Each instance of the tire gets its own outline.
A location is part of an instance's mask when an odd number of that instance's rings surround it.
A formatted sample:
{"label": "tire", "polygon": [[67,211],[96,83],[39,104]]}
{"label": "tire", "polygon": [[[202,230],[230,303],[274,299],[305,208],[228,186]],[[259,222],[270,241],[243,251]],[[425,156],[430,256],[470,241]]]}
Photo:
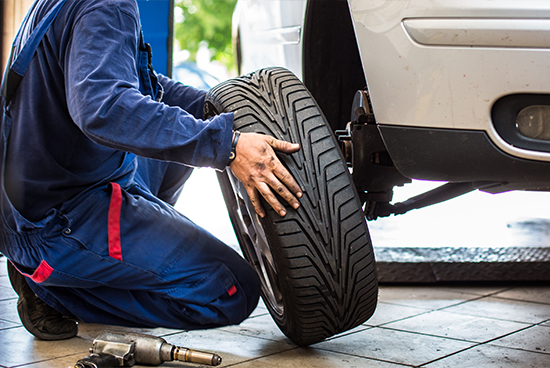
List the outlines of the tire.
{"label": "tire", "polygon": [[263,205],[267,213],[264,219],[257,216],[242,184],[234,177],[229,168],[217,174],[238,241],[245,257],[256,269],[262,281],[262,297],[271,315],[283,333],[298,345],[310,345],[359,325],[372,316],[376,307],[378,288],[374,255],[366,223],[356,191],[334,136],[317,104],[302,83],[288,70],[281,68],[268,68],[221,83],[208,93],[205,104],[205,118],[223,112],[234,112],[234,130],[267,134],[283,140],[300,143],[301,149],[292,155],[278,154],[279,158],[296,179],[303,191],[300,208],[295,210],[279,197],[280,202],[285,204],[287,215],[280,218],[265,201]]}

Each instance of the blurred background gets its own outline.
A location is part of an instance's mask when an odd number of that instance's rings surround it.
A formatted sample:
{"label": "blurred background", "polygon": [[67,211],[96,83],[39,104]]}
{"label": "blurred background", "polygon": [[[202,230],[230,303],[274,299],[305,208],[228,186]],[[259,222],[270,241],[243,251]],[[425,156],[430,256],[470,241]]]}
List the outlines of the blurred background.
{"label": "blurred background", "polygon": [[[550,193],[514,192],[493,195],[477,191],[452,200],[402,215],[379,219],[368,223],[374,247],[550,247]],[[238,75],[232,40],[232,16],[237,0],[138,0],[145,39],[153,45],[153,63],[157,71],[169,75],[185,84],[206,90],[220,82]],[[219,188],[214,169],[197,169],[187,184],[176,208],[230,245],[237,246],[236,241]],[[32,0],[1,0],[0,16],[3,20],[3,35],[0,50],[5,64],[13,38]],[[394,202],[398,202],[441,184],[431,182],[415,181],[395,190]]]}
{"label": "blurred background", "polygon": [[[550,246],[550,193],[512,192],[494,195],[477,191],[443,203],[401,215],[382,218],[368,223],[374,246],[379,247],[541,247]],[[185,0],[175,2],[174,18],[175,28],[174,57],[174,79],[206,89],[223,80],[237,75],[237,68],[233,53],[231,21],[235,0]],[[230,245],[237,244],[217,182],[215,171],[208,169],[195,170],[178,203],[178,209],[200,225],[206,228]],[[394,202],[400,202],[442,184],[436,182],[415,181],[395,190]]]}

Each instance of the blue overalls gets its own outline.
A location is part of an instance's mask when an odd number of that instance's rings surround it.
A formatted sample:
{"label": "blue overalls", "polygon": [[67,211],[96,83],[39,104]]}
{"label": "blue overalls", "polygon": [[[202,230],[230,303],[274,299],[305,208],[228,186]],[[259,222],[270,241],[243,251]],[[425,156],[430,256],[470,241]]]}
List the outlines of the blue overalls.
{"label": "blue overalls", "polygon": [[[253,268],[234,251],[175,210],[172,205],[181,187],[193,169],[182,165],[140,157],[127,152],[118,169],[105,181],[89,187],[57,208],[52,208],[41,221],[28,221],[12,204],[2,184],[1,194],[0,251],[26,276],[30,286],[41,299],[64,314],[74,316],[84,322],[131,326],[200,329],[239,323],[247,317],[256,306],[259,296],[259,280]],[[23,48],[11,63],[11,69],[22,78],[42,37],[54,20],[66,0],[61,0],[33,31]],[[161,88],[150,65],[150,54],[141,36],[140,55],[137,61],[140,77],[140,91],[145,94],[160,99]],[[5,84],[10,80],[7,73],[4,79],[3,91],[7,93],[2,126],[1,180],[3,185],[7,146],[12,123],[9,107],[14,88]]]}

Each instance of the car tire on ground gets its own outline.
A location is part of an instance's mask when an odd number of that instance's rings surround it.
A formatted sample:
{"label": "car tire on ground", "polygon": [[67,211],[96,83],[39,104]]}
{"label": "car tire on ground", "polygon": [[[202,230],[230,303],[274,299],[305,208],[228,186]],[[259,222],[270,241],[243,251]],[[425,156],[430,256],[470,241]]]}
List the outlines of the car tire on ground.
{"label": "car tire on ground", "polygon": [[301,145],[301,149],[292,155],[278,154],[279,158],[297,180],[304,194],[300,201],[301,207],[296,211],[279,198],[286,206],[287,215],[281,218],[263,201],[267,214],[263,219],[257,216],[243,186],[229,168],[217,175],[238,241],[245,257],[256,269],[262,281],[262,297],[271,315],[283,333],[298,345],[307,345],[321,341],[335,334],[354,328],[372,316],[376,307],[378,291],[377,276],[373,251],[367,226],[355,188],[334,136],[317,104],[299,79],[284,68],[268,68],[218,84],[207,94],[205,105],[205,118],[224,112],[234,112],[234,129],[244,132],[254,132],[266,134]]}

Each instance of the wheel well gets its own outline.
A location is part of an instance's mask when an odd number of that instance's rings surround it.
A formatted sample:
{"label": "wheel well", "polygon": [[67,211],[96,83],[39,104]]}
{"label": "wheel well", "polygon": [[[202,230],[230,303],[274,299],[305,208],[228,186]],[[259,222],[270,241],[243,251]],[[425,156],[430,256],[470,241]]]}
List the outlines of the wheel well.
{"label": "wheel well", "polygon": [[366,87],[366,81],[349,8],[347,1],[308,0],[304,25],[303,48],[303,82],[310,91],[321,108],[333,130],[344,129],[351,116],[351,108],[355,92]]}

